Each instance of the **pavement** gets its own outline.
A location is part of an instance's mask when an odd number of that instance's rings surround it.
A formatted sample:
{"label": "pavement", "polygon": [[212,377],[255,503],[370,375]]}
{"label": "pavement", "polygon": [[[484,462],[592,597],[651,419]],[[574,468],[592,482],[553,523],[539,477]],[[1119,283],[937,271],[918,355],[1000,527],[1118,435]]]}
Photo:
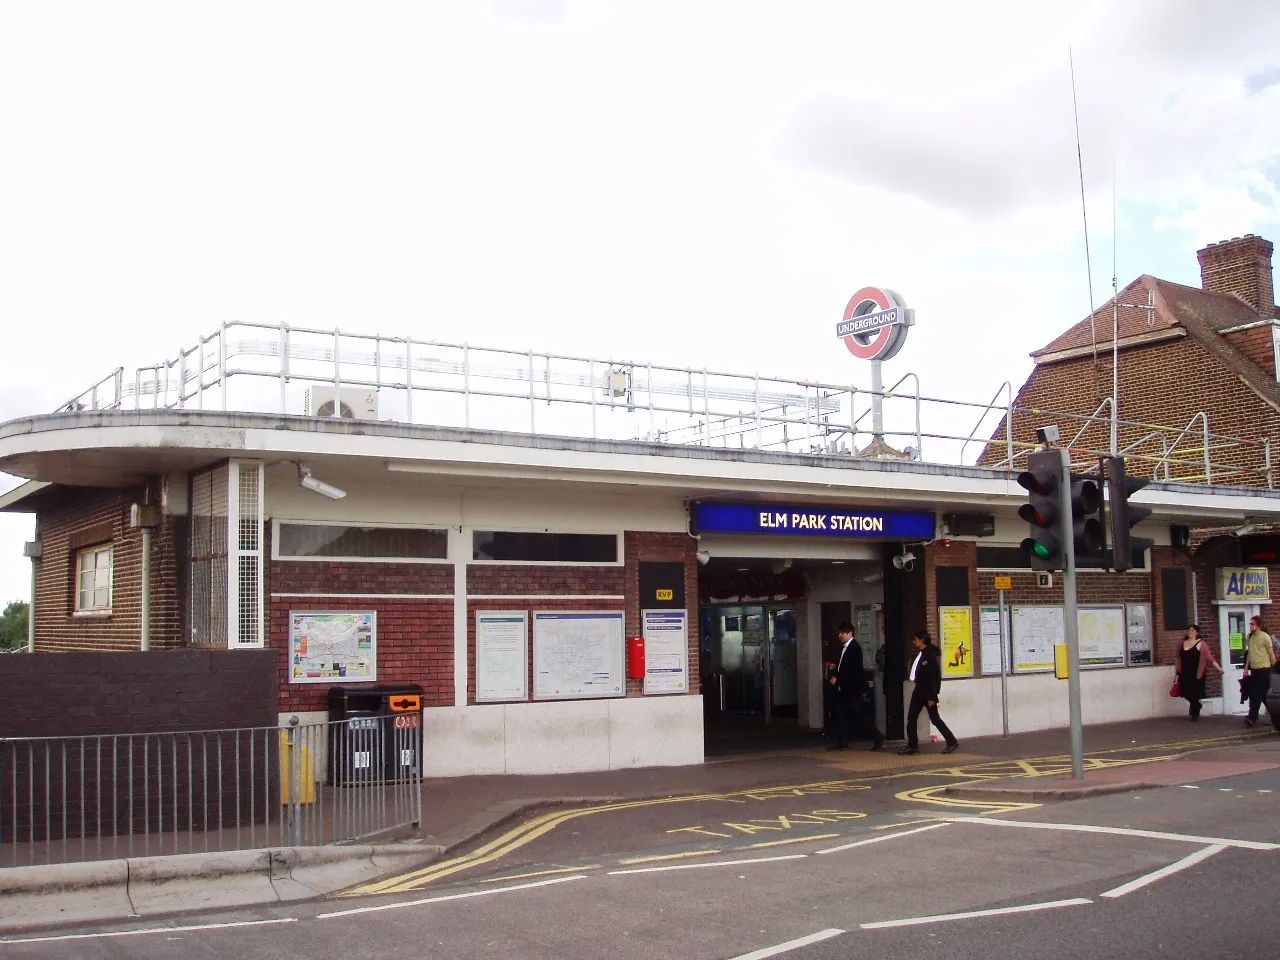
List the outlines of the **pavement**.
{"label": "pavement", "polygon": [[[958,753],[942,756],[939,745],[924,745],[919,756],[901,756],[891,746],[875,754],[863,747],[837,753],[802,743],[764,752],[732,754],[694,766],[539,776],[464,777],[424,781],[421,834],[404,842],[378,845],[287,848],[0,869],[0,931],[318,898],[340,892],[369,895],[413,889],[460,874],[470,878],[478,866],[512,868],[516,852],[534,841],[587,844],[593,836],[585,821],[604,823],[618,810],[642,818],[675,808],[708,810],[718,803],[742,804],[745,798],[792,801],[792,806],[769,811],[774,818],[669,829],[677,820],[654,822],[656,858],[687,855],[676,844],[733,834],[782,829],[764,824],[835,824],[868,814],[833,808],[831,799],[885,784],[885,811],[896,802],[901,810],[882,814],[900,820],[922,805],[994,812],[1030,808],[1042,803],[1152,787],[1182,785],[1280,768],[1280,738],[1269,730],[1245,730],[1237,718],[1206,718],[1194,726],[1181,718],[1085,728],[1086,769],[1083,781],[1072,780],[1065,729],[962,742]],[[623,828],[633,843],[644,831],[641,819]],[[594,836],[597,847],[616,843],[607,832]]]}

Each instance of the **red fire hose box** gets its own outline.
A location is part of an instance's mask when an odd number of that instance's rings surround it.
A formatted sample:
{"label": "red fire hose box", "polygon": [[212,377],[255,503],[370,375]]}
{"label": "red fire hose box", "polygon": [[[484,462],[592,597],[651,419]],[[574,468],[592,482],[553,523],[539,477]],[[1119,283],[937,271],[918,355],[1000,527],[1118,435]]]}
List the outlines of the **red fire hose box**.
{"label": "red fire hose box", "polygon": [[627,638],[627,679],[642,680],[645,676],[645,642],[642,636]]}

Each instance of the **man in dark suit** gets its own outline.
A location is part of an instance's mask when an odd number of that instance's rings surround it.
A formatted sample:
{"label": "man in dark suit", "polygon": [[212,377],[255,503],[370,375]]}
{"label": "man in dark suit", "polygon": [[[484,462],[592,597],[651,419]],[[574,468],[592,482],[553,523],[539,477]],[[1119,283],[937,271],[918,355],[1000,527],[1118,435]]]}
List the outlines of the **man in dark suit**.
{"label": "man in dark suit", "polygon": [[916,654],[909,670],[909,679],[914,682],[906,723],[908,742],[907,747],[898,753],[905,755],[919,754],[917,727],[918,718],[922,710],[927,711],[931,723],[944,736],[946,743],[943,753],[953,753],[958,747],[958,741],[940,717],[937,706],[941,685],[940,653],[926,631],[918,631],[912,641]]}
{"label": "man in dark suit", "polygon": [[869,725],[873,743],[872,750],[877,751],[883,748],[884,737],[872,720],[868,721],[863,698],[867,692],[869,680],[864,669],[861,648],[855,639],[852,624],[844,621],[837,630],[842,645],[833,674],[828,681],[834,693],[834,723],[836,742],[828,749],[846,749],[854,733],[860,732]]}

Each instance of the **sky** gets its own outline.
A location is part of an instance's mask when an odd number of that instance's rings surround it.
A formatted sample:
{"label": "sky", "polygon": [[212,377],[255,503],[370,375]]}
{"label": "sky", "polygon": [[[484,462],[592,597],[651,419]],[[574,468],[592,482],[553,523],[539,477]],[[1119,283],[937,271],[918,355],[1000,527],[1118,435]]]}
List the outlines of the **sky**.
{"label": "sky", "polygon": [[[1280,242],[1280,5],[1270,0],[1097,0],[887,4],[856,2],[493,0],[455,3],[54,3],[0,4],[0,338],[7,367],[0,381],[0,421],[49,411],[119,366],[129,370],[167,358],[227,320],[301,324],[868,385],[869,371],[835,340],[832,329],[852,292],[869,284],[897,289],[918,314],[903,351],[885,366],[887,383],[914,371],[928,395],[987,402],[1005,380],[1016,389],[1032,368],[1028,354],[1090,312],[1070,68],[1074,64],[1095,302],[1141,272],[1198,285],[1197,248],[1251,231]],[[28,595],[30,518],[0,516],[0,600]]]}

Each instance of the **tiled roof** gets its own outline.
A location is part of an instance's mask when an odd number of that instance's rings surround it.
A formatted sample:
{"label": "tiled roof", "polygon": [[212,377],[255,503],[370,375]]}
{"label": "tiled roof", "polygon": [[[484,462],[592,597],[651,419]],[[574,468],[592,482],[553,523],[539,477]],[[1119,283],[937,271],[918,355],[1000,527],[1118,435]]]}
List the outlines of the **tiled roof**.
{"label": "tiled roof", "polygon": [[[1119,293],[1119,342],[1147,334],[1180,328],[1271,402],[1280,406],[1280,384],[1265,371],[1239,351],[1220,331],[1280,315],[1280,308],[1267,317],[1233,295],[1211,292],[1142,275]],[[1089,317],[1078,323],[1046,346],[1032,353],[1037,360],[1050,355],[1089,346],[1093,343],[1110,348],[1113,325],[1112,300],[1108,301],[1093,314],[1094,328],[1091,333]],[[1151,303],[1152,310],[1140,305]]]}
{"label": "tiled roof", "polygon": [[[1121,305],[1118,312],[1120,341],[1147,334],[1184,326],[1187,320],[1197,321],[1215,331],[1267,318],[1233,295],[1209,292],[1143,275],[1124,288],[1117,298]],[[1093,330],[1089,318],[1082,320],[1050,343],[1031,354],[1034,358],[1077,348],[1111,343],[1114,321],[1112,303],[1110,299],[1093,313]],[[1142,305],[1153,302],[1155,310],[1148,310]]]}

